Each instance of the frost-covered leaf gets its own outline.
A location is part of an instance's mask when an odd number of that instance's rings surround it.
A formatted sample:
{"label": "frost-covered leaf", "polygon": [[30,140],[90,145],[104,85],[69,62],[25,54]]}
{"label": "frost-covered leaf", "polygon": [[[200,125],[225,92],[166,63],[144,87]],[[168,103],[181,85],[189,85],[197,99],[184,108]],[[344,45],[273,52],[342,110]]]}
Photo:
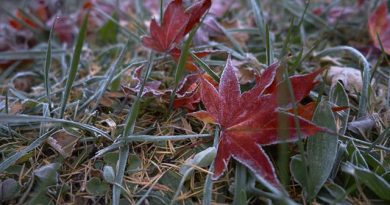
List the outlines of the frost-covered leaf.
{"label": "frost-covered leaf", "polygon": [[[218,179],[224,172],[231,157],[243,164],[251,170],[259,180],[264,180],[272,184],[276,187],[281,187],[273,166],[264,150],[260,146],[280,143],[281,141],[278,136],[279,126],[278,115],[285,115],[287,121],[287,125],[284,129],[290,133],[288,141],[294,141],[298,139],[293,115],[287,112],[281,113],[277,101],[279,86],[285,82],[276,81],[275,76],[279,66],[278,62],[272,65],[262,74],[254,88],[241,94],[238,80],[233,67],[231,59],[229,58],[220,80],[218,91],[209,81],[201,79],[201,98],[206,110],[203,116],[208,116],[207,119],[212,119],[221,126],[221,131],[217,154],[215,161],[215,169],[213,179]],[[290,77],[296,101],[298,102],[308,95],[315,84],[314,80],[321,70],[309,74]],[[298,121],[300,124],[300,131],[305,136],[310,136],[324,129],[303,118],[298,116]],[[283,108],[291,109],[290,103]],[[199,117],[196,113],[192,115]]]}
{"label": "frost-covered leaf", "polygon": [[47,139],[47,143],[50,145],[57,151],[65,158],[69,157],[71,156],[77,142],[79,138],[68,132],[64,130],[60,130],[56,132],[51,136]]}
{"label": "frost-covered leaf", "polygon": [[[307,199],[310,200],[314,199],[318,192],[327,180],[330,175],[336,158],[337,150],[338,140],[337,136],[326,133],[317,133],[312,137],[308,139],[307,146],[307,153],[308,179],[308,183],[307,187],[304,187],[306,194]],[[336,127],[335,120],[332,111],[327,101],[322,101],[317,108],[314,115],[313,120],[316,124],[327,128],[332,131],[336,132]]]}
{"label": "frost-covered leaf", "polygon": [[378,196],[383,199],[386,200],[390,201],[390,183],[387,181],[382,177],[376,174],[368,169],[356,166],[352,164],[348,163],[349,164],[345,164],[342,168],[343,171],[355,177],[355,179],[362,183],[370,189]]}
{"label": "frost-covered leaf", "polygon": [[159,25],[155,19],[152,19],[150,26],[150,36],[142,36],[142,44],[146,47],[150,48],[158,52],[164,53],[170,51],[175,48],[178,43],[183,40],[184,36],[191,31],[194,26],[198,23],[206,11],[210,8],[211,4],[211,0],[204,0],[197,2],[190,7],[186,11],[185,9],[182,4],[183,4],[182,0],[172,0],[169,4],[165,10],[161,25]]}
{"label": "frost-covered leaf", "polygon": [[361,71],[355,68],[349,67],[332,66],[327,70],[326,74],[325,79],[327,83],[334,87],[336,84],[340,82],[344,87],[346,91],[353,93],[361,92],[363,86],[362,77]]}

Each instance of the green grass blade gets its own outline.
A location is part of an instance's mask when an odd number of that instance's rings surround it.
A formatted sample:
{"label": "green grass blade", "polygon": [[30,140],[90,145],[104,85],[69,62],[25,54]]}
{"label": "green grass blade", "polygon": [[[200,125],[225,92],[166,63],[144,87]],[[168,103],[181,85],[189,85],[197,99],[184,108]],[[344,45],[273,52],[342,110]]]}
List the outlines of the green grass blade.
{"label": "green grass blade", "polygon": [[368,169],[357,166],[350,163],[344,163],[342,167],[342,171],[349,174],[350,175],[354,176],[355,180],[362,183],[368,187],[374,193],[381,198],[387,201],[390,201],[390,185],[388,181],[383,178],[383,177]]}
{"label": "green grass blade", "polygon": [[[212,189],[213,185],[212,174],[208,174],[207,175],[206,179],[204,183],[203,198],[202,203],[203,201],[203,205],[211,205],[212,197]],[[218,126],[216,126],[214,133],[214,138],[213,145],[217,150],[218,142],[219,144],[220,127]],[[209,170],[210,173],[213,173],[214,171],[214,165],[215,159],[211,164]]]}
{"label": "green grass blade", "polygon": [[267,24],[266,26],[266,31],[265,35],[266,45],[266,53],[267,65],[271,65],[274,61],[274,53],[273,48],[274,50],[272,40],[270,36],[269,26]]}
{"label": "green grass blade", "polygon": [[233,205],[246,205],[247,203],[246,189],[247,185],[247,174],[246,167],[240,163],[241,162],[236,161],[235,178],[234,188],[234,192]]}
{"label": "green grass blade", "polygon": [[[149,61],[146,73],[145,72],[144,78],[139,91],[137,98],[131,108],[131,110],[126,119],[125,126],[123,131],[122,136],[127,136],[133,133],[136,120],[138,116],[140,104],[140,100],[141,100],[145,84],[150,74],[153,67],[154,61],[154,53],[151,52],[149,55]],[[115,183],[121,185],[123,180],[125,170],[127,163],[129,152],[129,147],[127,138],[124,138],[124,145],[120,147],[118,163],[117,164],[117,170],[115,178]],[[115,185],[113,187],[113,205],[119,205],[120,195],[122,190],[119,186]]]}
{"label": "green grass blade", "polygon": [[204,61],[195,55],[196,54],[191,53],[192,58],[193,58],[198,66],[202,69],[209,75],[217,82],[221,81],[220,80],[220,77],[207,65]]}
{"label": "green grass blade", "polygon": [[[307,163],[305,153],[304,145],[302,141],[302,134],[300,129],[300,125],[298,117],[298,110],[295,99],[294,92],[287,68],[284,69],[283,78],[286,80],[287,84],[288,96],[285,100],[289,100],[294,103],[292,103],[294,118],[294,124],[297,131],[298,141],[298,146],[300,154],[302,161],[303,167],[305,167],[304,172],[305,176],[308,176]],[[281,156],[281,160],[284,160],[288,154],[288,148],[284,145],[282,143],[280,152],[285,156]],[[283,122],[283,126],[287,126],[286,123],[285,118],[280,121]],[[308,178],[304,178],[305,184],[308,184],[309,179]],[[287,167],[281,167],[283,168],[287,168],[288,166],[286,162],[285,165],[287,165]],[[282,183],[286,183],[286,181],[282,181]],[[287,175],[283,177],[287,178]],[[286,136],[281,135],[285,138]],[[284,163],[284,161],[281,162]],[[286,175],[286,173],[283,174]],[[285,134],[287,133],[282,133]]]}
{"label": "green grass blade", "polygon": [[262,11],[261,6],[259,2],[255,0],[250,0],[250,5],[254,14],[255,18],[255,21],[258,28],[260,32],[260,33],[265,40],[265,38],[266,32],[264,16]]}
{"label": "green grass blade", "polygon": [[[301,16],[303,15],[301,14],[306,12],[305,18],[303,18],[301,19],[320,29],[325,28],[330,29],[326,21],[310,12],[307,12],[297,4],[289,0],[284,0],[280,2],[280,5],[286,9],[290,12],[297,17]],[[307,5],[304,7],[307,8]]]}
{"label": "green grass blade", "polygon": [[193,138],[202,138],[211,137],[211,135],[209,134],[195,134],[191,135],[180,135],[162,136],[144,135],[131,135],[126,137],[129,141],[136,142],[158,142],[172,140],[183,140]]}
{"label": "green grass blade", "polygon": [[[47,52],[48,51],[30,50],[21,50],[17,51],[10,51],[0,52],[0,60],[20,60],[39,59],[45,59]],[[59,49],[54,49],[56,50],[52,50],[52,56],[59,56],[64,54],[65,52],[65,50]]]}
{"label": "green grass blade", "polygon": [[124,130],[122,136],[127,136],[133,133],[135,123],[136,119],[138,116],[139,107],[141,98],[142,98],[143,93],[145,84],[147,81],[147,80],[149,77],[153,67],[155,55],[151,52],[149,55],[149,59],[147,69],[145,74],[144,75],[143,83],[142,83],[138,93],[137,98],[132,107],[128,117],[126,121]]}
{"label": "green grass blade", "polygon": [[185,41],[184,45],[181,50],[181,53],[180,58],[175,71],[175,77],[174,88],[172,93],[170,97],[170,109],[172,109],[173,105],[173,103],[179,83],[183,76],[185,71],[185,66],[190,52],[189,49],[191,43],[193,38],[194,37],[196,32],[199,27],[200,26],[198,26],[190,32],[188,39]]}
{"label": "green grass blade", "polygon": [[171,200],[171,201],[169,205],[174,205],[178,196],[179,196],[180,192],[182,189],[186,179],[187,179],[190,174],[195,169],[192,167],[188,169],[183,175],[181,179],[174,195]]}
{"label": "green grass blade", "polygon": [[[329,96],[330,97],[329,101],[333,103],[335,105],[341,107],[346,107],[350,106],[348,96],[345,90],[343,85],[339,82],[337,82],[337,84],[331,88]],[[336,118],[339,123],[339,128],[338,133],[342,134],[343,135],[345,134],[347,129],[347,125],[350,113],[350,109],[348,109],[341,112],[336,112],[335,115]]]}
{"label": "green grass blade", "polygon": [[41,123],[39,122],[53,123],[70,126],[74,127],[88,131],[92,133],[96,133],[110,140],[111,141],[112,140],[110,135],[109,135],[105,132],[95,127],[90,125],[72,121],[61,119],[52,118],[39,116],[23,115],[12,115],[0,114],[0,123],[26,124],[27,123]]}
{"label": "green grass blade", "polygon": [[127,36],[138,42],[140,41],[140,37],[136,34],[131,31],[125,27],[121,25],[119,21],[108,14],[101,9],[96,7],[93,8],[100,13],[103,16],[114,23],[116,25],[117,25],[120,31]]}
{"label": "green grass blade", "polygon": [[39,27],[38,29],[45,29],[46,27],[46,26],[36,15],[31,13],[31,12],[27,10],[27,13],[25,10],[21,9],[19,11],[22,15],[23,16],[31,21],[31,22]]}
{"label": "green grass blade", "polygon": [[46,55],[44,71],[44,82],[46,94],[46,97],[48,102],[48,106],[50,117],[52,114],[52,107],[50,89],[50,81],[49,72],[52,62],[52,44],[51,44],[53,32],[56,21],[54,21],[50,31],[48,42],[48,45]]}
{"label": "green grass blade", "polygon": [[161,174],[161,177],[157,178],[151,185],[150,187],[142,196],[137,202],[135,205],[139,205],[143,204],[143,201],[148,197],[155,186],[159,180],[165,173],[165,172]]}
{"label": "green grass blade", "polygon": [[268,25],[266,25],[260,2],[259,2],[255,0],[250,0],[250,5],[254,14],[256,24],[258,28],[260,34],[263,39],[263,41],[262,39],[263,45],[266,49],[266,53],[267,65],[270,65],[273,61],[273,51],[272,44],[270,40],[269,31]]}
{"label": "green grass blade", "polygon": [[[390,61],[388,57],[388,56],[385,51],[381,40],[378,33],[377,32],[376,36],[379,43],[382,55],[387,64],[390,65]],[[386,101],[388,106],[390,106],[390,78],[388,78],[387,85],[388,90],[387,95]],[[372,72],[372,78],[371,76],[370,82],[371,82],[374,75],[373,74]]]}
{"label": "green grass blade", "polygon": [[15,162],[26,154],[39,146],[46,141],[46,139],[52,135],[56,130],[57,129],[54,129],[50,131],[39,137],[25,148],[16,152],[16,153],[6,159],[0,163],[0,172],[4,172],[7,168],[14,164]]}
{"label": "green grass blade", "polygon": [[[95,105],[92,110],[95,110],[97,107],[104,93],[110,84],[115,75],[119,67],[120,69],[120,64],[122,61],[126,52],[127,52],[130,46],[131,42],[130,39],[125,46],[123,48],[120,53],[118,57],[112,65],[105,75],[106,76],[107,76],[106,80],[102,82],[102,83],[99,87],[99,91],[98,89],[96,99],[95,101]],[[81,106],[80,110],[81,109],[85,106]],[[83,104],[86,106],[87,106],[87,104]]]}
{"label": "green grass blade", "polygon": [[87,30],[87,26],[89,13],[87,13],[84,18],[83,23],[80,30],[79,35],[77,39],[73,55],[71,65],[66,83],[66,84],[63,96],[62,96],[60,113],[59,118],[64,118],[64,116],[66,108],[67,101],[69,97],[70,92],[77,73],[79,63],[83,45]]}
{"label": "green grass blade", "polygon": [[294,18],[295,17],[291,18],[290,24],[287,34],[283,43],[283,46],[281,51],[279,55],[280,60],[281,59],[284,58],[287,54],[289,47],[290,40],[291,40],[294,28]]}
{"label": "green grass blade", "polygon": [[183,140],[195,138],[208,138],[213,136],[209,134],[196,134],[192,135],[173,135],[163,136],[143,135],[130,135],[124,138],[127,140],[122,139],[105,148],[98,151],[95,157],[95,158],[101,156],[106,153],[113,150],[118,149],[118,148],[126,143],[131,142],[157,142],[170,141]]}
{"label": "green grass blade", "polygon": [[160,0],[160,24],[161,26],[163,22],[164,10],[164,0]]}
{"label": "green grass blade", "polygon": [[218,25],[218,27],[229,40],[232,44],[234,49],[240,54],[238,55],[245,56],[245,53],[240,44],[232,35],[232,34],[223,27]]}

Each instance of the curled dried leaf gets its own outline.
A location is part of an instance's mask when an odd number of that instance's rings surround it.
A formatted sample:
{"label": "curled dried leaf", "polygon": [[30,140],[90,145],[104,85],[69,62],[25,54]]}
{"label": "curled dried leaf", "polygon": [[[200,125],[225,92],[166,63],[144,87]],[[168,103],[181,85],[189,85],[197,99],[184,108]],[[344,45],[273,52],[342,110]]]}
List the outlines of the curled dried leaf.
{"label": "curled dried leaf", "polygon": [[326,73],[325,80],[326,82],[332,86],[336,85],[338,83],[336,82],[341,82],[344,86],[345,90],[350,92],[353,93],[361,92],[363,84],[362,79],[361,71],[357,69],[351,67],[347,67],[331,66]]}

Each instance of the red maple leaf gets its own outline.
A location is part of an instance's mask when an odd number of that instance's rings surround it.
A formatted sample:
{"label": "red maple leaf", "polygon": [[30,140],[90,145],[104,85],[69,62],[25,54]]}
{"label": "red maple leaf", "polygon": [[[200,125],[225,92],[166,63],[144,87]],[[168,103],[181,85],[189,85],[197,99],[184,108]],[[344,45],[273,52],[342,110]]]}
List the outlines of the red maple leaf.
{"label": "red maple leaf", "polygon": [[[15,13],[16,18],[23,22],[27,25],[35,29],[37,28],[37,25],[31,20],[27,17],[18,9],[17,9]],[[14,19],[10,20],[9,21],[9,25],[18,30],[20,30],[24,28],[25,27],[16,20]]]}
{"label": "red maple leaf", "polygon": [[191,6],[187,10],[183,7],[182,0],[172,0],[167,7],[164,12],[163,20],[161,24],[162,25],[158,25],[156,20],[152,19],[150,26],[150,36],[143,36],[141,40],[143,45],[156,51],[163,53],[168,52],[175,48],[178,43],[183,40],[184,36],[199,22],[204,13],[208,10],[211,5],[211,0],[206,0],[200,1]]}
{"label": "red maple leaf", "polygon": [[186,12],[189,16],[189,20],[185,29],[185,34],[189,33],[193,28],[194,26],[200,22],[201,18],[205,13],[211,6],[212,3],[211,0],[201,0],[203,1],[198,1],[198,2],[194,4],[186,10]]}
{"label": "red maple leaf", "polygon": [[380,49],[380,45],[377,37],[377,33],[383,46],[384,50],[387,54],[390,54],[390,16],[387,15],[388,10],[386,1],[382,1],[382,2],[376,10],[370,15],[368,24],[369,28],[369,32],[370,36],[373,41],[375,46]]}
{"label": "red maple leaf", "polygon": [[[274,168],[267,155],[261,146],[279,143],[283,140],[278,138],[278,129],[286,129],[290,135],[287,141],[295,141],[298,139],[296,127],[294,123],[295,116],[289,112],[292,103],[290,102],[282,107],[278,106],[278,88],[285,82],[279,82],[274,78],[280,65],[276,63],[270,66],[262,75],[254,88],[241,94],[238,80],[235,74],[230,57],[221,77],[218,90],[206,80],[201,79],[201,99],[207,111],[200,111],[189,114],[205,122],[220,124],[221,130],[217,154],[215,161],[215,170],[213,179],[218,179],[223,173],[231,157],[243,164],[251,170],[259,180],[265,180],[276,187],[280,187]],[[311,73],[304,75],[298,75],[290,77],[294,93],[296,103],[300,101],[307,96],[316,83],[314,80],[322,70],[320,69]],[[297,116],[300,126],[300,131],[303,136],[309,136],[326,129],[317,126],[303,117]],[[283,114],[288,122],[286,127],[279,127],[278,116]],[[285,112],[280,110],[285,109]]]}
{"label": "red maple leaf", "polygon": [[195,106],[201,101],[201,97],[199,89],[200,79],[204,79],[210,82],[214,87],[218,87],[218,83],[214,81],[212,77],[210,75],[206,74],[202,74],[196,73],[198,74],[191,74],[184,78],[178,89],[176,93],[176,99],[174,100],[173,107],[176,109],[182,107],[180,108],[185,108],[190,111],[194,111],[196,108]]}

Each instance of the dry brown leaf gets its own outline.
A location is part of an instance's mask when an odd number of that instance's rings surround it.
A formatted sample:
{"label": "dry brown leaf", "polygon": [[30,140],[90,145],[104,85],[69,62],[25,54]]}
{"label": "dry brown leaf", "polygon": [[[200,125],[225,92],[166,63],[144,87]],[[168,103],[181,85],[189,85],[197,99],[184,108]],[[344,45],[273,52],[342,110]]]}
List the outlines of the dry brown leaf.
{"label": "dry brown leaf", "polygon": [[26,92],[30,92],[33,84],[33,77],[31,76],[26,76],[24,77],[20,77],[14,80],[13,84],[15,88],[15,89]]}
{"label": "dry brown leaf", "polygon": [[331,66],[325,74],[325,81],[332,86],[336,85],[338,83],[336,82],[341,82],[344,86],[346,90],[347,91],[353,93],[360,92],[362,89],[363,84],[362,79],[362,75],[360,70],[350,67]]}
{"label": "dry brown leaf", "polygon": [[20,112],[24,109],[24,105],[22,103],[18,102],[15,103],[10,106],[10,112],[11,114],[15,114],[22,113]]}
{"label": "dry brown leaf", "polygon": [[56,132],[51,136],[47,139],[47,143],[50,145],[57,151],[65,158],[70,157],[73,151],[78,140],[78,137],[77,137],[70,133],[64,130],[60,130]]}
{"label": "dry brown leaf", "polygon": [[247,58],[245,60],[241,61],[236,60],[232,60],[232,62],[235,68],[235,72],[239,80],[240,85],[241,84],[245,84],[250,83],[255,81],[257,75],[258,76],[261,72],[262,66],[253,55],[248,54]]}
{"label": "dry brown leaf", "polygon": [[376,113],[374,113],[371,115],[359,118],[354,121],[348,123],[348,130],[349,130],[366,138],[367,138],[369,132],[374,128],[379,129],[381,128],[381,124],[379,115]]}

